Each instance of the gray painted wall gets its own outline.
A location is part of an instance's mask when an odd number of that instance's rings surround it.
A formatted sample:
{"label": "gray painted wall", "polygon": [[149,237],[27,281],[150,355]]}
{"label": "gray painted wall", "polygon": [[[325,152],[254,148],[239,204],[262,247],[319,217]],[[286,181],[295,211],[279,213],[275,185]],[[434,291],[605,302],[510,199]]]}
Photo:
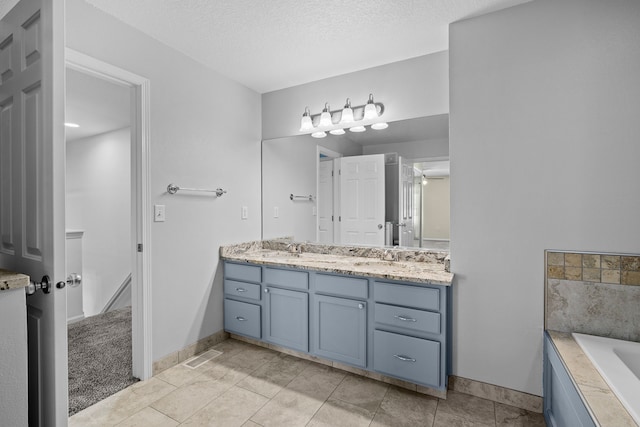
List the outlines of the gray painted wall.
{"label": "gray painted wall", "polygon": [[640,253],[640,167],[640,84],[640,1],[540,0],[454,24],[450,28],[450,86],[451,234],[451,267],[456,276],[454,287],[454,373],[461,376],[540,395],[542,391],[542,345],[544,269],[544,248]]}
{"label": "gray painted wall", "polygon": [[[220,245],[260,239],[260,129],[261,115],[259,94],[205,67],[80,0],[67,0],[67,46],[78,51],[150,79],[151,83],[151,203],[166,205],[166,222],[152,223],[151,231],[153,344],[153,360],[158,359],[223,329],[222,302],[222,272],[218,253]],[[172,196],[165,193],[168,183],[197,188],[224,188],[229,192],[220,198],[187,193]],[[248,206],[248,220],[241,220],[241,206]]]}

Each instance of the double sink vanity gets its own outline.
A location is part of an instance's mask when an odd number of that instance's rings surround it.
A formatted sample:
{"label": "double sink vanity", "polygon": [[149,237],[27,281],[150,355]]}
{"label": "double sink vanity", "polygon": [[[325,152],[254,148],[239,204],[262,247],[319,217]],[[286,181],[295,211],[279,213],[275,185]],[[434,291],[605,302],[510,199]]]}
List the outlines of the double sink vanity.
{"label": "double sink vanity", "polygon": [[281,240],[272,240],[221,247],[221,257],[224,261],[224,327],[227,332],[252,342],[325,362],[337,367],[371,376],[389,382],[403,383],[423,393],[446,398],[447,378],[451,363],[451,284],[453,276],[448,270],[448,253],[421,250],[298,244]]}

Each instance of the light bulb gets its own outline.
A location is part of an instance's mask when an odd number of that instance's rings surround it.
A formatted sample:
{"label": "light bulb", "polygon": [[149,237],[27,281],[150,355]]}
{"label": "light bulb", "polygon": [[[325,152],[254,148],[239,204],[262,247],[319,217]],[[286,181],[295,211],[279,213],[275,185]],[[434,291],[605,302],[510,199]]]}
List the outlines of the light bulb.
{"label": "light bulb", "polygon": [[349,98],[347,98],[346,103],[342,111],[340,122],[340,124],[344,124],[351,123],[354,121],[354,117],[353,112]]}
{"label": "light bulb", "polygon": [[376,118],[378,115],[377,108],[374,102],[372,93],[369,96],[369,100],[368,100],[364,110],[364,119],[367,120]]}
{"label": "light bulb", "polygon": [[344,129],[334,129],[329,131],[332,135],[344,135],[345,133]]}
{"label": "light bulb", "polygon": [[352,132],[357,132],[355,133],[361,132],[365,132],[366,130],[367,129],[363,126],[355,126],[348,129]]}
{"label": "light bulb", "polygon": [[375,130],[382,130],[388,128],[389,125],[385,122],[379,122],[381,123],[376,123],[371,125],[371,128]]}
{"label": "light bulb", "polygon": [[330,108],[327,102],[321,114],[320,119],[319,126],[324,127],[328,127],[333,125],[330,109]]}
{"label": "light bulb", "polygon": [[326,132],[322,131],[318,131],[311,134],[312,137],[315,138],[323,138],[327,136]]}
{"label": "light bulb", "polygon": [[313,125],[309,109],[310,108],[306,107],[302,117],[301,122],[300,132],[305,132],[309,131],[313,129]]}

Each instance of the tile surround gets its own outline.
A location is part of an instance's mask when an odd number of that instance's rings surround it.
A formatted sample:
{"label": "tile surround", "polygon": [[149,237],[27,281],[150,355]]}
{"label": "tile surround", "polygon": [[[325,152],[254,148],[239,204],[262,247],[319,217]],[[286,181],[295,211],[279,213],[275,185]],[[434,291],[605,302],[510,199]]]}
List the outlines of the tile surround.
{"label": "tile surround", "polygon": [[604,283],[640,286],[640,256],[634,255],[600,254],[548,251],[546,261],[547,279],[573,280],[594,283]]}

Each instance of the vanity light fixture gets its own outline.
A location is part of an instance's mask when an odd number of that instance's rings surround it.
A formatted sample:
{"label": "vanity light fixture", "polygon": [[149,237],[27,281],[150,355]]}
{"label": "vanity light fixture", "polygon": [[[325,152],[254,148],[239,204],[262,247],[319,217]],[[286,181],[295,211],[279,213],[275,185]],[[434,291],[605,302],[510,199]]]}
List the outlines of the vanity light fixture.
{"label": "vanity light fixture", "polygon": [[301,122],[300,132],[305,132],[310,131],[314,128],[310,113],[309,107],[306,107],[302,117]]}
{"label": "vanity light fixture", "polygon": [[346,124],[354,122],[354,116],[353,111],[351,107],[350,98],[346,98],[346,103],[342,111],[341,118],[339,123],[342,124]]}
{"label": "vanity light fixture", "polygon": [[383,122],[378,122],[378,118],[384,113],[384,104],[374,102],[373,94],[369,94],[368,101],[363,105],[352,107],[350,98],[346,98],[345,106],[339,110],[331,111],[328,101],[325,105],[320,114],[311,115],[309,107],[306,107],[302,116],[299,132],[310,134],[315,138],[325,138],[327,131],[333,135],[344,135],[347,128],[353,132],[363,132],[367,130],[365,126],[371,126],[372,129],[379,130],[388,128],[388,124]]}
{"label": "vanity light fixture", "polygon": [[328,103],[325,103],[325,107],[322,111],[320,118],[319,126],[322,127],[329,127],[333,125],[331,111],[330,113],[330,108]]}
{"label": "vanity light fixture", "polygon": [[364,119],[366,120],[373,119],[378,117],[378,113],[377,108],[374,102],[373,96],[374,95],[370,94],[366,106],[365,104],[364,113]]}

